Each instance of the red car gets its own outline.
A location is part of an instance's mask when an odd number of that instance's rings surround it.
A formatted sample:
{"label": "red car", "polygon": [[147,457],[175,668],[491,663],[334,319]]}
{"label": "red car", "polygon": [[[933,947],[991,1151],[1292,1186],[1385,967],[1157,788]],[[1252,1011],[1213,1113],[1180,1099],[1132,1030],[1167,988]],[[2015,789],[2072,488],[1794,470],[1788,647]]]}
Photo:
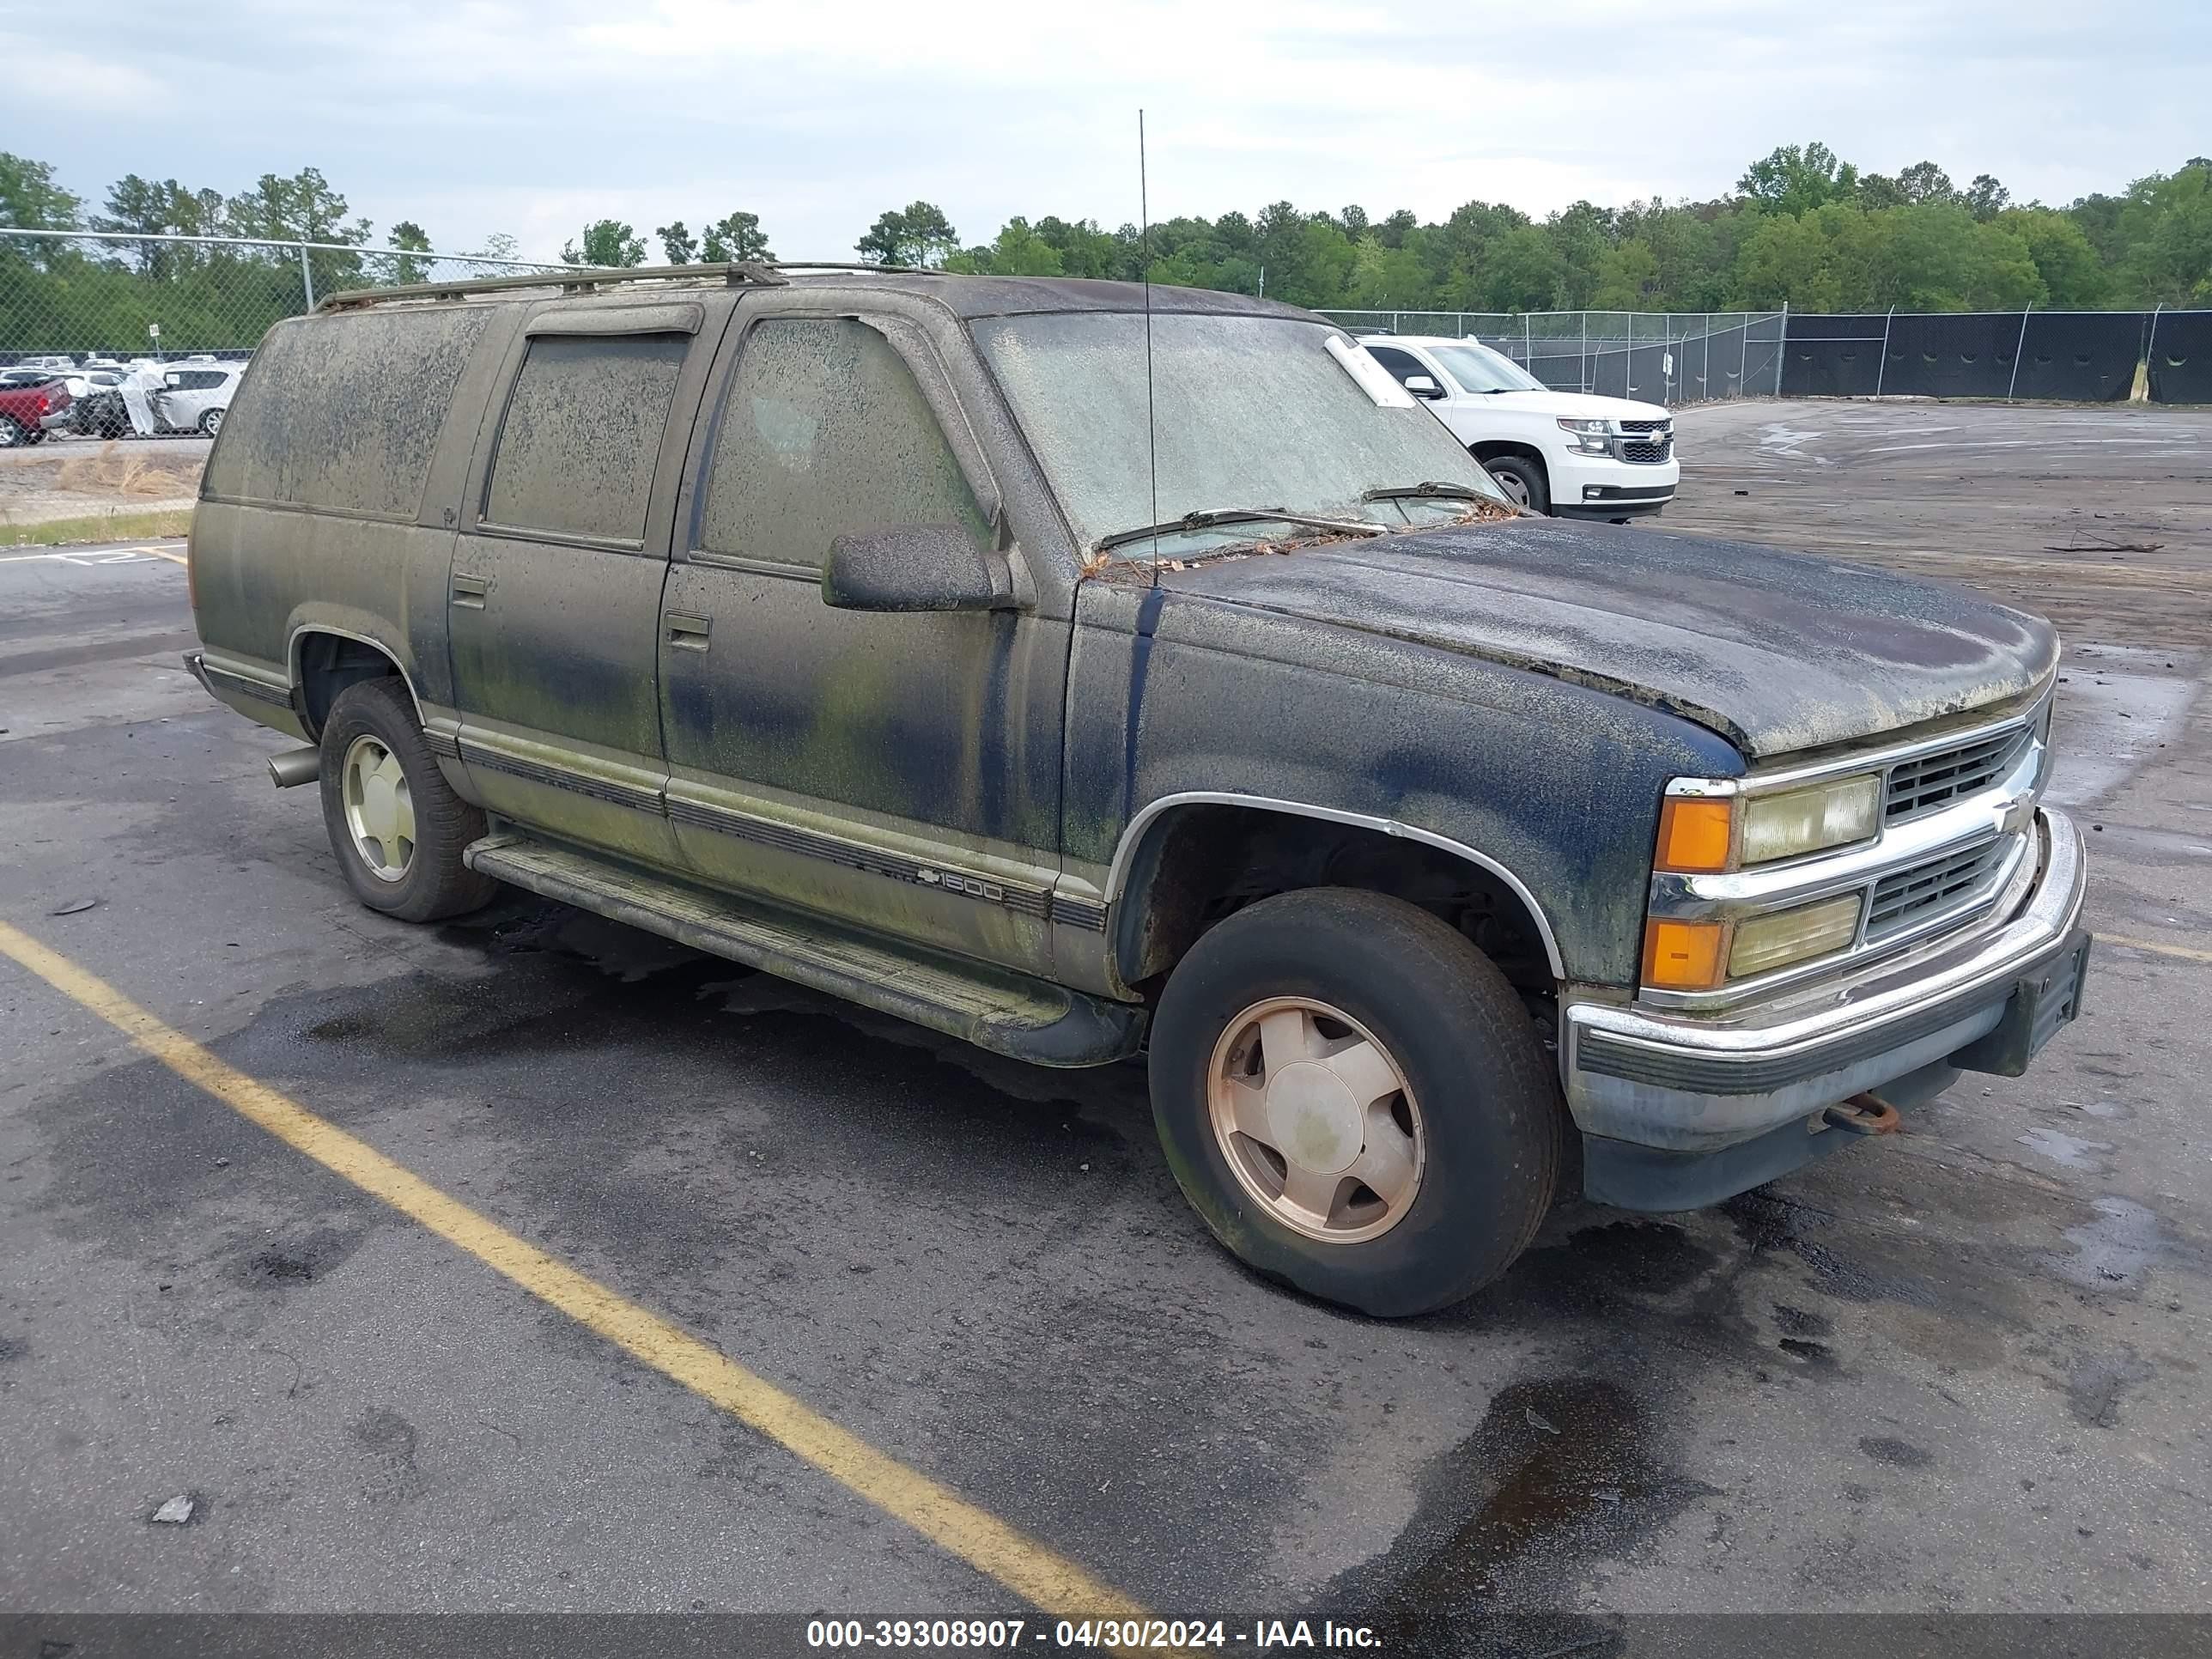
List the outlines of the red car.
{"label": "red car", "polygon": [[42,440],[50,428],[58,424],[73,400],[66,386],[57,378],[34,386],[0,386],[0,450],[33,444]]}

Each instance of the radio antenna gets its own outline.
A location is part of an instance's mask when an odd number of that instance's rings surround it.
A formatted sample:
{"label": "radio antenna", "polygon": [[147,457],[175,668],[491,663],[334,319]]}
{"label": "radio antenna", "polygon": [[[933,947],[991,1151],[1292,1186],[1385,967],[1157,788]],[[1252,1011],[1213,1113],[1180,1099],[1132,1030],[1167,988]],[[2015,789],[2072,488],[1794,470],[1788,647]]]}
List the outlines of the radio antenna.
{"label": "radio antenna", "polygon": [[[1154,392],[1152,304],[1150,294],[1150,264],[1148,192],[1146,150],[1145,111],[1139,109],[1139,137],[1140,198],[1140,257],[1142,266],[1147,417],[1147,452],[1150,494],[1150,523],[1157,526],[1160,522],[1158,481]],[[1159,535],[1156,527],[1152,540],[1152,586],[1158,587],[1159,574]]]}

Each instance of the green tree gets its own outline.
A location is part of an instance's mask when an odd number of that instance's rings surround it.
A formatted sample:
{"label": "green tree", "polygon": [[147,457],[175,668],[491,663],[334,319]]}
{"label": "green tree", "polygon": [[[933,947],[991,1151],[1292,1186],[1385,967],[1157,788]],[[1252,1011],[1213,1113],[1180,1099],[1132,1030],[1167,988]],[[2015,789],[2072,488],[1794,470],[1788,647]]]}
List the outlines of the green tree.
{"label": "green tree", "polygon": [[2007,209],[1996,222],[2020,239],[2036,268],[2049,306],[2062,308],[2094,308],[2106,302],[2111,281],[2100,261],[2095,249],[2081,227],[2069,215],[2045,208]]}
{"label": "green tree", "polygon": [[698,240],[689,231],[682,219],[676,219],[668,225],[654,228],[653,234],[660,240],[665,263],[672,265],[683,265],[693,263],[698,252]]}
{"label": "green tree", "polygon": [[1602,310],[1651,310],[1661,283],[1661,265],[1649,243],[1633,238],[1608,250],[1601,258],[1593,305]]}
{"label": "green tree", "polygon": [[1977,221],[1986,222],[1995,219],[2009,204],[2010,191],[1994,176],[1985,173],[1976,176],[1960,198]]}
{"label": "green tree", "polygon": [[428,252],[431,246],[428,234],[413,221],[399,221],[392,226],[387,234],[387,245],[401,253],[389,261],[389,280],[395,284],[414,284],[429,280],[430,261],[408,256]]}
{"label": "green tree", "polygon": [[1781,146],[1748,168],[1738,181],[1737,189],[1758,211],[1799,215],[1851,196],[1856,187],[1856,168],[1841,161],[1825,143]]}
{"label": "green tree", "polygon": [[939,266],[959,248],[957,234],[940,208],[919,199],[902,210],[891,210],[881,214],[855,246],[863,260],[868,263],[921,267]]}
{"label": "green tree", "polygon": [[1733,282],[1735,303],[1747,308],[1771,309],[1787,305],[1794,310],[1818,312],[1837,309],[1840,287],[1830,267],[1832,249],[1817,221],[1810,216],[1769,216],[1747,237],[1740,252]]}
{"label": "green tree", "polygon": [[1565,270],[1565,262],[1541,227],[1524,224],[1506,232],[1488,246],[1474,276],[1477,309],[1516,312],[1555,308],[1559,288]]}
{"label": "green tree", "polygon": [[582,234],[580,248],[573,241],[564,244],[560,258],[564,264],[600,269],[629,268],[642,265],[647,255],[646,245],[629,224],[606,217],[587,225]]}
{"label": "green tree", "polygon": [[67,229],[76,228],[82,200],[56,184],[52,165],[0,151],[0,222],[15,228]]}
{"label": "green tree", "polygon": [[471,256],[489,259],[513,259],[519,256],[519,241],[514,235],[502,232],[495,232],[486,236],[483,246]]}
{"label": "green tree", "polygon": [[2118,216],[2113,242],[2122,287],[2134,303],[2174,306],[2212,304],[2212,163],[2199,158],[2170,175],[2152,174],[2131,183]]}
{"label": "green tree", "polygon": [[775,256],[762,230],[758,216],[745,211],[734,211],[706,228],[703,235],[702,258],[709,263],[722,263],[775,260]]}
{"label": "green tree", "polygon": [[1957,192],[1948,174],[1933,161],[1923,161],[1905,168],[1899,176],[1899,186],[1905,201],[1908,204],[1947,204],[1956,200]]}

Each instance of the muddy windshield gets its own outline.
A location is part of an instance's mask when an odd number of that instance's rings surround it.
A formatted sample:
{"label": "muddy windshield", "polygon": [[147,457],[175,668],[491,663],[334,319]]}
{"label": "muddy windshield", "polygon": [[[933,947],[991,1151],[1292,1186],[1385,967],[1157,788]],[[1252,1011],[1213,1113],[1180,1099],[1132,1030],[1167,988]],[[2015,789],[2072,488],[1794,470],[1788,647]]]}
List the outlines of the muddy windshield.
{"label": "muddy windshield", "polygon": [[[1138,313],[1073,313],[978,319],[974,332],[1081,542],[1087,549],[1133,528],[1221,510],[1273,507],[1306,515],[1407,526],[1464,510],[1466,501],[1373,501],[1369,495],[1425,482],[1462,487],[1502,500],[1486,472],[1424,405],[1407,398],[1380,404],[1329,345],[1341,332],[1323,324],[1285,318],[1158,313],[1152,319],[1153,404],[1158,441],[1158,511],[1154,512],[1148,464],[1145,318]],[[1277,525],[1193,530],[1176,550],[1198,550],[1192,544],[1290,532]],[[1126,557],[1147,556],[1147,546],[1122,544],[1113,550]]]}

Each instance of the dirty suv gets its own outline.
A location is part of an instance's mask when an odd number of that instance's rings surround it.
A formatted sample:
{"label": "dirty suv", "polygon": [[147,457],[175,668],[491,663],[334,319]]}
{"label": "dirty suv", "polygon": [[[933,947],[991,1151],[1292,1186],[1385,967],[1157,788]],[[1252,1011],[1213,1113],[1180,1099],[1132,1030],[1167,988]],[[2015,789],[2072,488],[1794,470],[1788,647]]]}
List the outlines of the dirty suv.
{"label": "dirty suv", "polygon": [[1213,1234],[1267,1275],[1375,1314],[1407,1315],[1454,1302],[1507,1269],[1563,1185],[1635,1209],[1699,1206],[1890,1129],[1967,1069],[2016,1074],[2081,1003],[2084,859],[2069,820],[2041,805],[2058,646],[2045,623],[1964,591],[1748,546],[1528,516],[1380,363],[1311,314],[1221,294],[1087,283],[742,267],[591,273],[345,295],[271,331],[241,383],[207,466],[189,551],[199,678],[222,703],[307,745],[273,757],[278,783],[316,782],[339,870],[368,907],[414,922],[458,915],[515,884],[1045,1066],[1145,1060],[1168,1164]]}

